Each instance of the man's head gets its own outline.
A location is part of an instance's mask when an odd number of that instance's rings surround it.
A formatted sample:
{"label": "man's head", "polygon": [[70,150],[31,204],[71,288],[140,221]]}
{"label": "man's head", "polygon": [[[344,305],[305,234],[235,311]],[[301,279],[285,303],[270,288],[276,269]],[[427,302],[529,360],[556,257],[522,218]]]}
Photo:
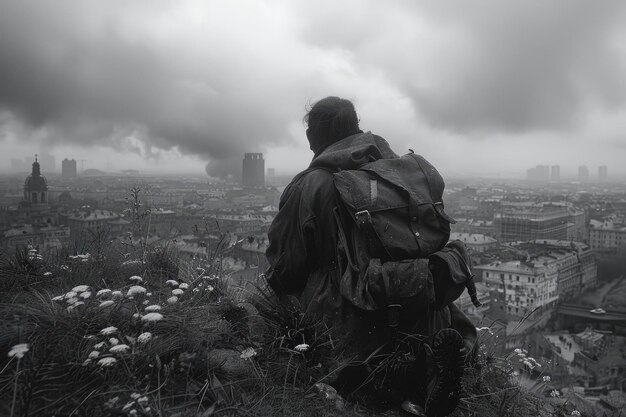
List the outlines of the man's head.
{"label": "man's head", "polygon": [[306,132],[308,140],[310,144],[310,149],[316,154],[325,147],[344,138],[360,132],[358,118],[353,104],[348,100],[337,97],[331,96],[320,100],[314,104],[304,117],[304,120],[308,125]]}

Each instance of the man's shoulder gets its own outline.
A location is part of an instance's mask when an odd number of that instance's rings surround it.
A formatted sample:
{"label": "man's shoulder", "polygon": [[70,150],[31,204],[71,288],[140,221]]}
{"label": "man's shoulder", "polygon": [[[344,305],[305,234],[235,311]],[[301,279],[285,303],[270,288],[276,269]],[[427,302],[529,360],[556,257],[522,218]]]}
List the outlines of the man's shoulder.
{"label": "man's shoulder", "polygon": [[295,186],[311,186],[322,185],[330,183],[332,184],[334,171],[332,169],[321,167],[310,167],[296,175],[292,180],[288,186],[288,187]]}

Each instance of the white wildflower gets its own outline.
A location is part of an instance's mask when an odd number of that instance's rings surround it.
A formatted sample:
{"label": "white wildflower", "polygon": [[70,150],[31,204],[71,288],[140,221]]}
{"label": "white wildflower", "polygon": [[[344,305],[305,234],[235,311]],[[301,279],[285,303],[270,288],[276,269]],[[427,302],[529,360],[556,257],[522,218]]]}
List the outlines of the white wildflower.
{"label": "white wildflower", "polygon": [[111,293],[111,295],[114,300],[118,300],[123,298],[124,296],[122,292],[116,290]]}
{"label": "white wildflower", "polygon": [[89,291],[85,291],[80,294],[80,298],[87,299],[91,297],[92,293],[92,292]]}
{"label": "white wildflower", "polygon": [[543,382],[549,382],[551,381],[551,377],[546,375],[547,376],[543,376],[542,378]]}
{"label": "white wildflower", "polygon": [[514,353],[515,353],[519,355],[523,354],[522,353],[522,350],[520,348],[516,348],[514,351]]}
{"label": "white wildflower", "polygon": [[294,349],[295,350],[299,352],[305,352],[309,349],[309,345],[304,343],[295,346]]}
{"label": "white wildflower", "polygon": [[147,314],[142,317],[142,321],[150,322],[159,321],[163,319],[163,315],[159,313],[153,312]]}
{"label": "white wildflower", "polygon": [[555,389],[550,392],[550,396],[554,398],[558,398],[562,395],[561,394],[558,390]]}
{"label": "white wildflower", "polygon": [[101,330],[100,333],[102,335],[109,335],[114,333],[118,331],[118,329],[112,325]]}
{"label": "white wildflower", "polygon": [[180,283],[178,287],[181,289],[187,289],[189,288],[189,284],[185,283]]}
{"label": "white wildflower", "polygon": [[115,338],[111,338],[110,337],[109,342],[111,345],[115,345],[119,344],[119,339]]}
{"label": "white wildflower", "polygon": [[136,402],[143,406],[144,406],[148,403],[149,399],[147,398],[149,397],[143,396],[139,398],[137,398]]}
{"label": "white wildflower", "polygon": [[571,413],[571,416],[574,417],[581,417],[581,412],[577,410],[573,410]]}
{"label": "white wildflower", "polygon": [[132,393],[130,396],[131,399],[136,400],[142,396],[138,393]]}
{"label": "white wildflower", "polygon": [[150,302],[150,300],[145,300],[141,303],[144,305],[148,305]]}
{"label": "white wildflower", "polygon": [[62,301],[64,299],[64,295],[58,295],[60,296],[56,296],[51,299],[54,301]]}
{"label": "white wildflower", "polygon": [[178,297],[174,296],[171,297],[167,299],[167,303],[172,304],[176,304],[174,303],[178,302]]}
{"label": "white wildflower", "polygon": [[146,332],[142,333],[138,336],[137,341],[142,344],[145,344],[149,342],[152,338],[152,334],[149,332]]}
{"label": "white wildflower", "polygon": [[199,292],[201,290],[198,288],[194,288],[192,291],[195,293]]}
{"label": "white wildflower", "polygon": [[64,297],[66,298],[64,299],[69,299],[77,297],[77,292],[74,291],[70,291],[66,293]]}
{"label": "white wildflower", "polygon": [[148,297],[152,296],[152,293],[151,292],[147,292],[146,295]]}
{"label": "white wildflower", "polygon": [[214,287],[210,285],[209,284],[206,288],[206,290],[210,292],[214,290]]}
{"label": "white wildflower", "polygon": [[105,357],[107,358],[103,358],[98,361],[98,365],[102,366],[103,367],[109,367],[114,365],[117,361],[115,358],[111,357]]}
{"label": "white wildflower", "polygon": [[145,294],[147,289],[141,286],[136,285],[130,287],[127,293],[127,297],[131,297],[136,295]]}
{"label": "white wildflower", "polygon": [[8,353],[8,357],[15,357],[19,359],[23,358],[25,354],[29,351],[29,344],[27,343],[22,343],[20,344],[14,345]]}
{"label": "white wildflower", "polygon": [[94,345],[94,349],[100,349],[104,347],[105,346],[105,342],[100,342]]}
{"label": "white wildflower", "polygon": [[177,296],[183,295],[184,293],[184,291],[180,289],[176,289],[172,290],[172,295]]}
{"label": "white wildflower", "polygon": [[143,282],[143,280],[140,276],[134,275],[129,278],[129,280],[139,283]]}
{"label": "white wildflower", "polygon": [[249,359],[257,354],[256,350],[253,348],[248,348],[244,350],[243,350],[240,356],[240,358],[245,359],[245,360]]}
{"label": "white wildflower", "polygon": [[139,313],[134,313],[132,317],[134,319],[139,319],[141,316],[141,314]]}
{"label": "white wildflower", "polygon": [[105,297],[110,295],[111,294],[111,290],[109,289],[102,289],[98,291],[97,290],[96,297]]}
{"label": "white wildflower", "polygon": [[64,265],[63,265],[59,268],[64,271],[68,271],[68,272],[72,270],[68,267],[70,266]]}
{"label": "white wildflower", "polygon": [[92,351],[88,356],[89,359],[93,359],[97,358],[100,354],[100,352],[96,350],[94,351]]}
{"label": "white wildflower", "polygon": [[85,285],[80,285],[73,288],[72,291],[77,293],[82,292],[88,291],[89,290],[89,286]]}
{"label": "white wildflower", "polygon": [[151,312],[161,310],[161,306],[154,304],[152,305],[146,306],[144,310],[148,312]]}
{"label": "white wildflower", "polygon": [[167,280],[165,283],[168,285],[173,286],[177,286],[179,285],[177,281],[173,280]]}
{"label": "white wildflower", "polygon": [[115,302],[111,300],[105,300],[99,304],[99,307],[102,308],[110,306],[114,304],[115,304]]}
{"label": "white wildflower", "polygon": [[52,276],[52,272],[46,271],[48,272],[44,272],[43,276],[49,277],[47,276]]}
{"label": "white wildflower", "polygon": [[109,351],[113,353],[121,353],[126,352],[129,348],[129,346],[125,344],[119,344],[110,348]]}

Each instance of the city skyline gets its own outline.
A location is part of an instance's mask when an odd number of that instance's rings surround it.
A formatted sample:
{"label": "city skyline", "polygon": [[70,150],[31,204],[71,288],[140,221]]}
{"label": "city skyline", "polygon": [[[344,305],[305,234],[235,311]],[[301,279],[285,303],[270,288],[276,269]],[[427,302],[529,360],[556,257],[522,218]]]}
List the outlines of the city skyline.
{"label": "city skyline", "polygon": [[60,159],[73,157],[96,169],[138,169],[148,172],[204,172],[217,176],[231,174],[245,152],[261,152],[279,176],[306,168],[311,159],[302,119],[309,104],[327,95],[339,95],[354,101],[363,128],[384,136],[399,153],[414,148],[447,175],[494,175],[523,177],[527,166],[561,164],[563,178],[578,166],[610,166],[610,178],[624,177],[626,169],[620,162],[626,158],[626,87],[621,79],[626,63],[626,5],[620,2],[559,1],[548,4],[486,2],[479,9],[465,2],[396,2],[389,4],[350,1],[309,5],[278,0],[259,2],[194,2],[154,4],[144,1],[121,5],[98,1],[39,2],[35,1],[0,1],[0,138],[3,166],[9,166],[11,157],[50,153]]}

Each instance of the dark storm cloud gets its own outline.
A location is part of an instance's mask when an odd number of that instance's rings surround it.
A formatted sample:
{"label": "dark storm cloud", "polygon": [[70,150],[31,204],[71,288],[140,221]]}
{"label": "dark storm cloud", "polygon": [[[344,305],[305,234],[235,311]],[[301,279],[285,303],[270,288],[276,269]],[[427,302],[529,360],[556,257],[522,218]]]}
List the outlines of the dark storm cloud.
{"label": "dark storm cloud", "polygon": [[[584,122],[585,111],[594,106],[614,108],[626,103],[626,85],[623,75],[626,71],[625,51],[622,46],[626,40],[626,3],[621,1],[562,0],[542,2],[520,0],[503,2],[498,0],[476,2],[460,1],[404,2],[371,4],[373,8],[357,8],[358,3],[350,2],[338,7],[334,16],[350,16],[350,19],[330,19],[330,31],[319,30],[327,16],[314,11],[324,7],[309,7],[307,11],[318,18],[303,27],[303,38],[312,43],[328,48],[343,48],[353,52],[355,61],[382,70],[398,89],[409,95],[425,121],[437,128],[456,132],[523,133],[539,130],[567,130]],[[389,29],[381,33],[380,26]]]}
{"label": "dark storm cloud", "polygon": [[490,2],[490,10],[464,7],[462,16],[453,16],[462,27],[474,54],[454,71],[445,86],[436,91],[413,89],[412,96],[419,107],[433,123],[459,131],[470,129],[521,132],[537,130],[560,130],[582,125],[586,110],[595,105],[612,107],[622,105],[626,100],[626,85],[623,81],[624,56],[620,56],[616,48],[624,29],[625,2],[593,2],[568,0],[551,2]]}
{"label": "dark storm cloud", "polygon": [[[257,151],[287,139],[287,115],[300,109],[303,99],[297,90],[274,90],[274,77],[280,77],[281,70],[270,71],[271,60],[266,60],[263,53],[246,50],[245,40],[229,38],[229,30],[209,29],[194,37],[181,36],[175,29],[170,38],[167,15],[175,3],[159,3],[158,13],[153,2],[134,3],[79,1],[17,1],[0,2],[0,107],[33,129],[46,129],[46,140],[54,142],[108,145],[124,151],[137,149],[136,142],[143,144],[143,153],[150,157],[151,149],[168,149],[175,147],[183,152],[214,161],[208,167],[212,174],[222,174],[233,169],[232,161],[241,160],[244,151]],[[145,22],[155,23],[148,27]]]}

